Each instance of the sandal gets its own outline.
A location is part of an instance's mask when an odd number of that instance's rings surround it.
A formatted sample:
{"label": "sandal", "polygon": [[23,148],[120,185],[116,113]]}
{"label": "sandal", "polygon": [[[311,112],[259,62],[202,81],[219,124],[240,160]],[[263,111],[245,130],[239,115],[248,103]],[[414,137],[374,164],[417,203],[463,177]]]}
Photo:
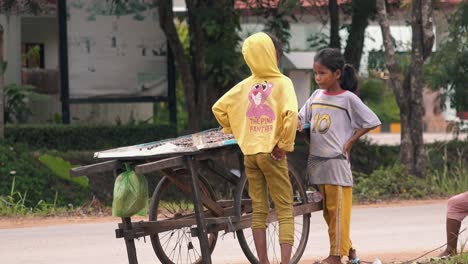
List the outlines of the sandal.
{"label": "sandal", "polygon": [[350,264],[360,264],[360,260],[358,256],[357,258],[356,250],[354,248],[350,248],[349,252],[348,261],[345,263]]}

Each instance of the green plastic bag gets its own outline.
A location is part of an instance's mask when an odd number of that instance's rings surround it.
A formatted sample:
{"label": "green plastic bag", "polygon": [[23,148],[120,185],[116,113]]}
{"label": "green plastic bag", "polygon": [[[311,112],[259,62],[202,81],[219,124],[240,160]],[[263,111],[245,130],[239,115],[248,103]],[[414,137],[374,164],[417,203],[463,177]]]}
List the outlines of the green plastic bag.
{"label": "green plastic bag", "polygon": [[148,184],[145,177],[142,175],[138,175],[130,169],[127,163],[125,163],[125,167],[126,171],[118,175],[115,182],[113,195],[112,212],[112,216],[123,217],[130,217],[136,214],[144,216],[147,212],[148,194]]}

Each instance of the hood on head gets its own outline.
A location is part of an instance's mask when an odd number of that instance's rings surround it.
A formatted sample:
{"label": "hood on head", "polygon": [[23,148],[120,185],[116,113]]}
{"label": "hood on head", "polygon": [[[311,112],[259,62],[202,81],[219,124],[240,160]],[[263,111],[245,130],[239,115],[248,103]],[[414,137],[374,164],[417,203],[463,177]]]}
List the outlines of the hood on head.
{"label": "hood on head", "polygon": [[276,53],[276,49],[275,48],[272,40],[266,33],[261,32],[252,35],[245,40],[242,47],[242,52],[245,60],[251,71],[254,76],[259,77],[269,77],[280,76],[281,74],[278,68]]}

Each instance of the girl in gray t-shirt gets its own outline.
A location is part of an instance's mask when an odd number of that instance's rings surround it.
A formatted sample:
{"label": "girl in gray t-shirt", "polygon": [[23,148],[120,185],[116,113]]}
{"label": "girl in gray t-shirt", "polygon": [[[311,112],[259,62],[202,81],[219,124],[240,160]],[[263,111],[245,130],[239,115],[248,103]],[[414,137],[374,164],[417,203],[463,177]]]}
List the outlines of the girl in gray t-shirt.
{"label": "girl in gray t-shirt", "polygon": [[353,180],[349,160],[349,154],[353,145],[360,137],[381,124],[378,118],[361,100],[355,93],[357,89],[357,76],[353,66],[345,63],[342,55],[338,49],[324,48],[315,55],[313,68],[315,80],[319,87],[311,96],[299,112],[300,128],[302,128],[301,124],[310,123],[310,145],[308,161],[308,171],[309,183],[319,185],[323,196],[323,214],[327,223],[330,242],[330,252],[328,257],[323,261],[330,264],[341,263],[341,257],[347,255],[352,263],[359,262],[351,242],[349,233],[351,213]]}

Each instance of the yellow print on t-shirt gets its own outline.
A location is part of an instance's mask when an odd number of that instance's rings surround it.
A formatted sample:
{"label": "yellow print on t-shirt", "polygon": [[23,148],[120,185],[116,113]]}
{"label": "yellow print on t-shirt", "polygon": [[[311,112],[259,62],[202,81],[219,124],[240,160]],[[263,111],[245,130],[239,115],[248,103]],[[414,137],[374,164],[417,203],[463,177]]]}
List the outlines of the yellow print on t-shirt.
{"label": "yellow print on t-shirt", "polygon": [[330,127],[331,123],[331,120],[329,115],[327,114],[315,114],[313,118],[313,124],[311,131],[314,133],[319,133],[323,134],[327,132]]}

